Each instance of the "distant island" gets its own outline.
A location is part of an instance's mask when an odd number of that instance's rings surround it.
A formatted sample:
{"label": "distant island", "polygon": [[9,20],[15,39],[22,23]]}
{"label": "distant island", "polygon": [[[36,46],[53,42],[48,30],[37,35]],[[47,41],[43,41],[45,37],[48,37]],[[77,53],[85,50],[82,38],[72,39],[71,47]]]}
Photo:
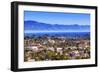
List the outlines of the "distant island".
{"label": "distant island", "polygon": [[90,30],[90,25],[86,25],[72,24],[54,24],[44,23],[36,21],[24,21],[24,30],[27,31],[74,31],[85,32],[89,32]]}

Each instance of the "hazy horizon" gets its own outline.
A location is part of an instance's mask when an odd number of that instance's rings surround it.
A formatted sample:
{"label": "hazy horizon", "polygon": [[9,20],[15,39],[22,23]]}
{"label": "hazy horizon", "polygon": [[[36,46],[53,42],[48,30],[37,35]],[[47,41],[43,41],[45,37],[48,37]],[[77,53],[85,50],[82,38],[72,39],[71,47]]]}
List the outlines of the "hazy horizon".
{"label": "hazy horizon", "polygon": [[[67,33],[67,32],[73,32],[74,33],[74,32],[87,32],[87,31],[34,31],[34,30],[26,30],[26,31],[24,31],[24,33],[50,33],[51,32],[52,33],[52,32],[55,32],[56,33],[56,32],[59,32],[59,33],[66,32]],[[89,32],[89,31],[88,32]]]}

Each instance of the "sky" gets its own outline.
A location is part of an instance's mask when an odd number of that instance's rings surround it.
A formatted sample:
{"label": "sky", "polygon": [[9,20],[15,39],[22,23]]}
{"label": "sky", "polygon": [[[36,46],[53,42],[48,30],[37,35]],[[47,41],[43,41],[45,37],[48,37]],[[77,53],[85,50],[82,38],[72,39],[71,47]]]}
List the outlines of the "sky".
{"label": "sky", "polygon": [[31,20],[40,22],[44,23],[48,23],[53,25],[55,24],[59,24],[62,25],[60,24],[65,25],[70,25],[74,24],[83,25],[90,25],[90,14],[84,13],[71,13],[57,12],[47,12],[33,11],[24,11],[24,21],[33,21]]}

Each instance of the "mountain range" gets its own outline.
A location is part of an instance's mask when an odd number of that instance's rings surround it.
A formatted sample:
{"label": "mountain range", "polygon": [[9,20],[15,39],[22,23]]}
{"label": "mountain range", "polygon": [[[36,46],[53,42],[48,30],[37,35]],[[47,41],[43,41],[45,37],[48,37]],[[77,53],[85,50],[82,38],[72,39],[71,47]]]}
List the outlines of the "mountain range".
{"label": "mountain range", "polygon": [[64,31],[68,31],[66,30],[71,31],[88,31],[86,32],[90,31],[90,26],[89,25],[85,25],[73,24],[54,24],[44,23],[36,21],[24,21],[24,30],[28,31],[27,30],[35,31],[33,30],[38,31],[53,31],[51,30],[56,31],[61,31],[59,30]]}

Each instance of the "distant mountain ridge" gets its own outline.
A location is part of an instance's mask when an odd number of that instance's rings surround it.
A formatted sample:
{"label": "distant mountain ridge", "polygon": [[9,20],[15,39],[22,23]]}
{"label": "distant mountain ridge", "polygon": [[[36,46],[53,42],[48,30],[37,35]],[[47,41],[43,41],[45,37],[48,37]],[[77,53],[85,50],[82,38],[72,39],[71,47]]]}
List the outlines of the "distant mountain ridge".
{"label": "distant mountain ridge", "polygon": [[45,31],[52,31],[50,30],[56,31],[60,30],[64,31],[67,30],[65,31],[69,30],[73,30],[74,32],[74,30],[83,31],[90,31],[90,26],[88,25],[82,25],[74,24],[70,25],[60,24],[53,24],[45,23],[34,21],[24,21],[24,30],[31,30],[42,31],[40,30]]}

